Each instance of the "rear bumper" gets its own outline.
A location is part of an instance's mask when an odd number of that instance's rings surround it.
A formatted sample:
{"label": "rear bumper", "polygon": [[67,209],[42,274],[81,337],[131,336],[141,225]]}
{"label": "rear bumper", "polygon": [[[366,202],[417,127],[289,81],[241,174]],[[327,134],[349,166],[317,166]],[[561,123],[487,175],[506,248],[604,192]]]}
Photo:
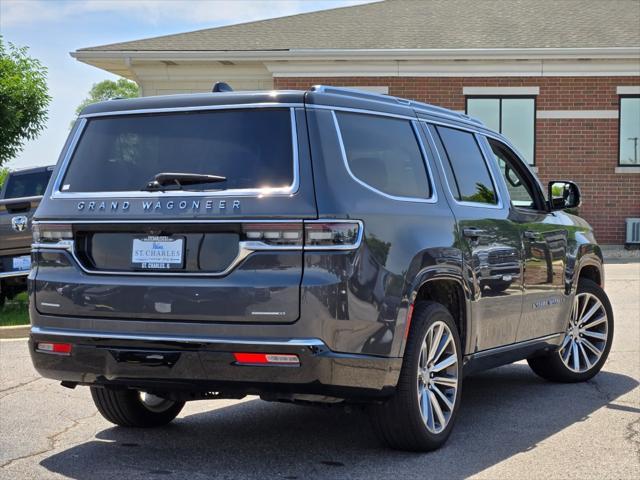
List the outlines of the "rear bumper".
{"label": "rear bumper", "polygon": [[[397,383],[402,359],[355,354],[342,354],[331,351],[321,340],[309,338],[290,339],[192,338],[173,336],[156,336],[84,333],[80,331],[61,330],[33,327],[30,340],[30,353],[36,370],[44,377],[84,385],[101,385],[159,391],[221,392],[231,395],[258,395],[283,399],[294,394],[327,396],[357,400],[389,395]],[[238,365],[233,352],[296,354],[300,361],[299,366],[271,365]],[[46,341],[73,344],[70,356],[36,352],[36,343]]]}

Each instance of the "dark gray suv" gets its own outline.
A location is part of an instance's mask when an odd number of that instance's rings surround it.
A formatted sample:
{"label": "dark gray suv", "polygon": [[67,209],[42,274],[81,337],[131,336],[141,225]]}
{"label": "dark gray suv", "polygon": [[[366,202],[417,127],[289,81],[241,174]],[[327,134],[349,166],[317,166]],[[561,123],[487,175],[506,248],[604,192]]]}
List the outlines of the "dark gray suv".
{"label": "dark gray suv", "polygon": [[389,447],[427,451],[441,445],[450,433],[459,408],[462,378],[469,373],[524,359],[545,379],[568,382],[588,380],[602,368],[613,340],[613,314],[603,288],[602,254],[586,221],[565,211],[579,207],[580,191],[569,181],[551,182],[546,192],[507,139],[465,115],[415,102],[353,90],[319,86],[306,91],[234,92],[114,100],[89,106],[81,114],[68,139],[36,216],[30,284],[31,354],[35,367],[45,377],[61,380],[64,386],[89,385],[100,414],[115,424],[131,427],[159,426],[174,420],[187,400],[257,396],[270,401],[362,404],[370,411],[375,428]]}

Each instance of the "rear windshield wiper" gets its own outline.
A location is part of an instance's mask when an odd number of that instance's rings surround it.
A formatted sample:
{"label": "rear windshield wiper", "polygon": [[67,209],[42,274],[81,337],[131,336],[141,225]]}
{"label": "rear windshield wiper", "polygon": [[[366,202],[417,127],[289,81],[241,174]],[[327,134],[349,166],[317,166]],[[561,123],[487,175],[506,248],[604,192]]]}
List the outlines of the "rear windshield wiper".
{"label": "rear windshield wiper", "polygon": [[143,188],[143,190],[150,191],[156,191],[170,189],[181,189],[185,186],[203,184],[224,182],[228,179],[223,176],[205,174],[185,173],[177,173],[163,172],[155,175]]}

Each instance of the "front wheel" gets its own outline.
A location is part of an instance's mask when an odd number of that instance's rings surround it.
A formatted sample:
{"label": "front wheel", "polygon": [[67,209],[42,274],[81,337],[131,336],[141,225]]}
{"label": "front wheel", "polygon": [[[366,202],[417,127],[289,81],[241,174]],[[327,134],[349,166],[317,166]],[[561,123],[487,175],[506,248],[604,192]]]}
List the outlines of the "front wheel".
{"label": "front wheel", "polygon": [[181,411],[185,403],[162,398],[147,393],[134,390],[116,390],[105,388],[91,387],[91,394],[95,404],[101,415],[107,420],[117,425],[128,427],[156,427],[165,425],[172,421]]}
{"label": "front wheel", "polygon": [[461,347],[458,332],[452,316],[443,305],[433,302],[419,302],[415,306],[411,327],[405,350],[403,364],[397,388],[393,396],[384,403],[372,405],[370,411],[374,428],[382,440],[392,448],[411,451],[429,451],[439,448],[449,436],[459,407],[461,379]]}
{"label": "front wheel", "polygon": [[584,279],[579,282],[571,311],[569,325],[565,333],[562,345],[558,351],[548,355],[532,358],[528,360],[529,365],[536,374],[548,380],[560,382],[577,382],[589,380],[599,372],[607,359],[612,344],[614,325],[612,309],[607,295],[599,285],[589,279]]}

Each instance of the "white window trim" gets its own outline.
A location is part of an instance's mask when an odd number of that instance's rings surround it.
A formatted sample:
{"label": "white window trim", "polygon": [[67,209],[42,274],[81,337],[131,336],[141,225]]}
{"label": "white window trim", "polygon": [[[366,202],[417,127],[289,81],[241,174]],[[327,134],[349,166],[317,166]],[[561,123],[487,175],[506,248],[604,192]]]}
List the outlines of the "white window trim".
{"label": "white window trim", "polygon": [[463,95],[468,96],[489,96],[530,95],[539,95],[539,87],[463,87]]}
{"label": "white window trim", "polygon": [[618,174],[640,174],[640,166],[619,166],[615,168],[615,173]]}
{"label": "white window trim", "polygon": [[617,94],[620,95],[640,95],[640,86],[618,86],[617,89]]}
{"label": "white window trim", "polygon": [[618,110],[538,110],[536,113],[536,119],[616,119],[620,116]]}

